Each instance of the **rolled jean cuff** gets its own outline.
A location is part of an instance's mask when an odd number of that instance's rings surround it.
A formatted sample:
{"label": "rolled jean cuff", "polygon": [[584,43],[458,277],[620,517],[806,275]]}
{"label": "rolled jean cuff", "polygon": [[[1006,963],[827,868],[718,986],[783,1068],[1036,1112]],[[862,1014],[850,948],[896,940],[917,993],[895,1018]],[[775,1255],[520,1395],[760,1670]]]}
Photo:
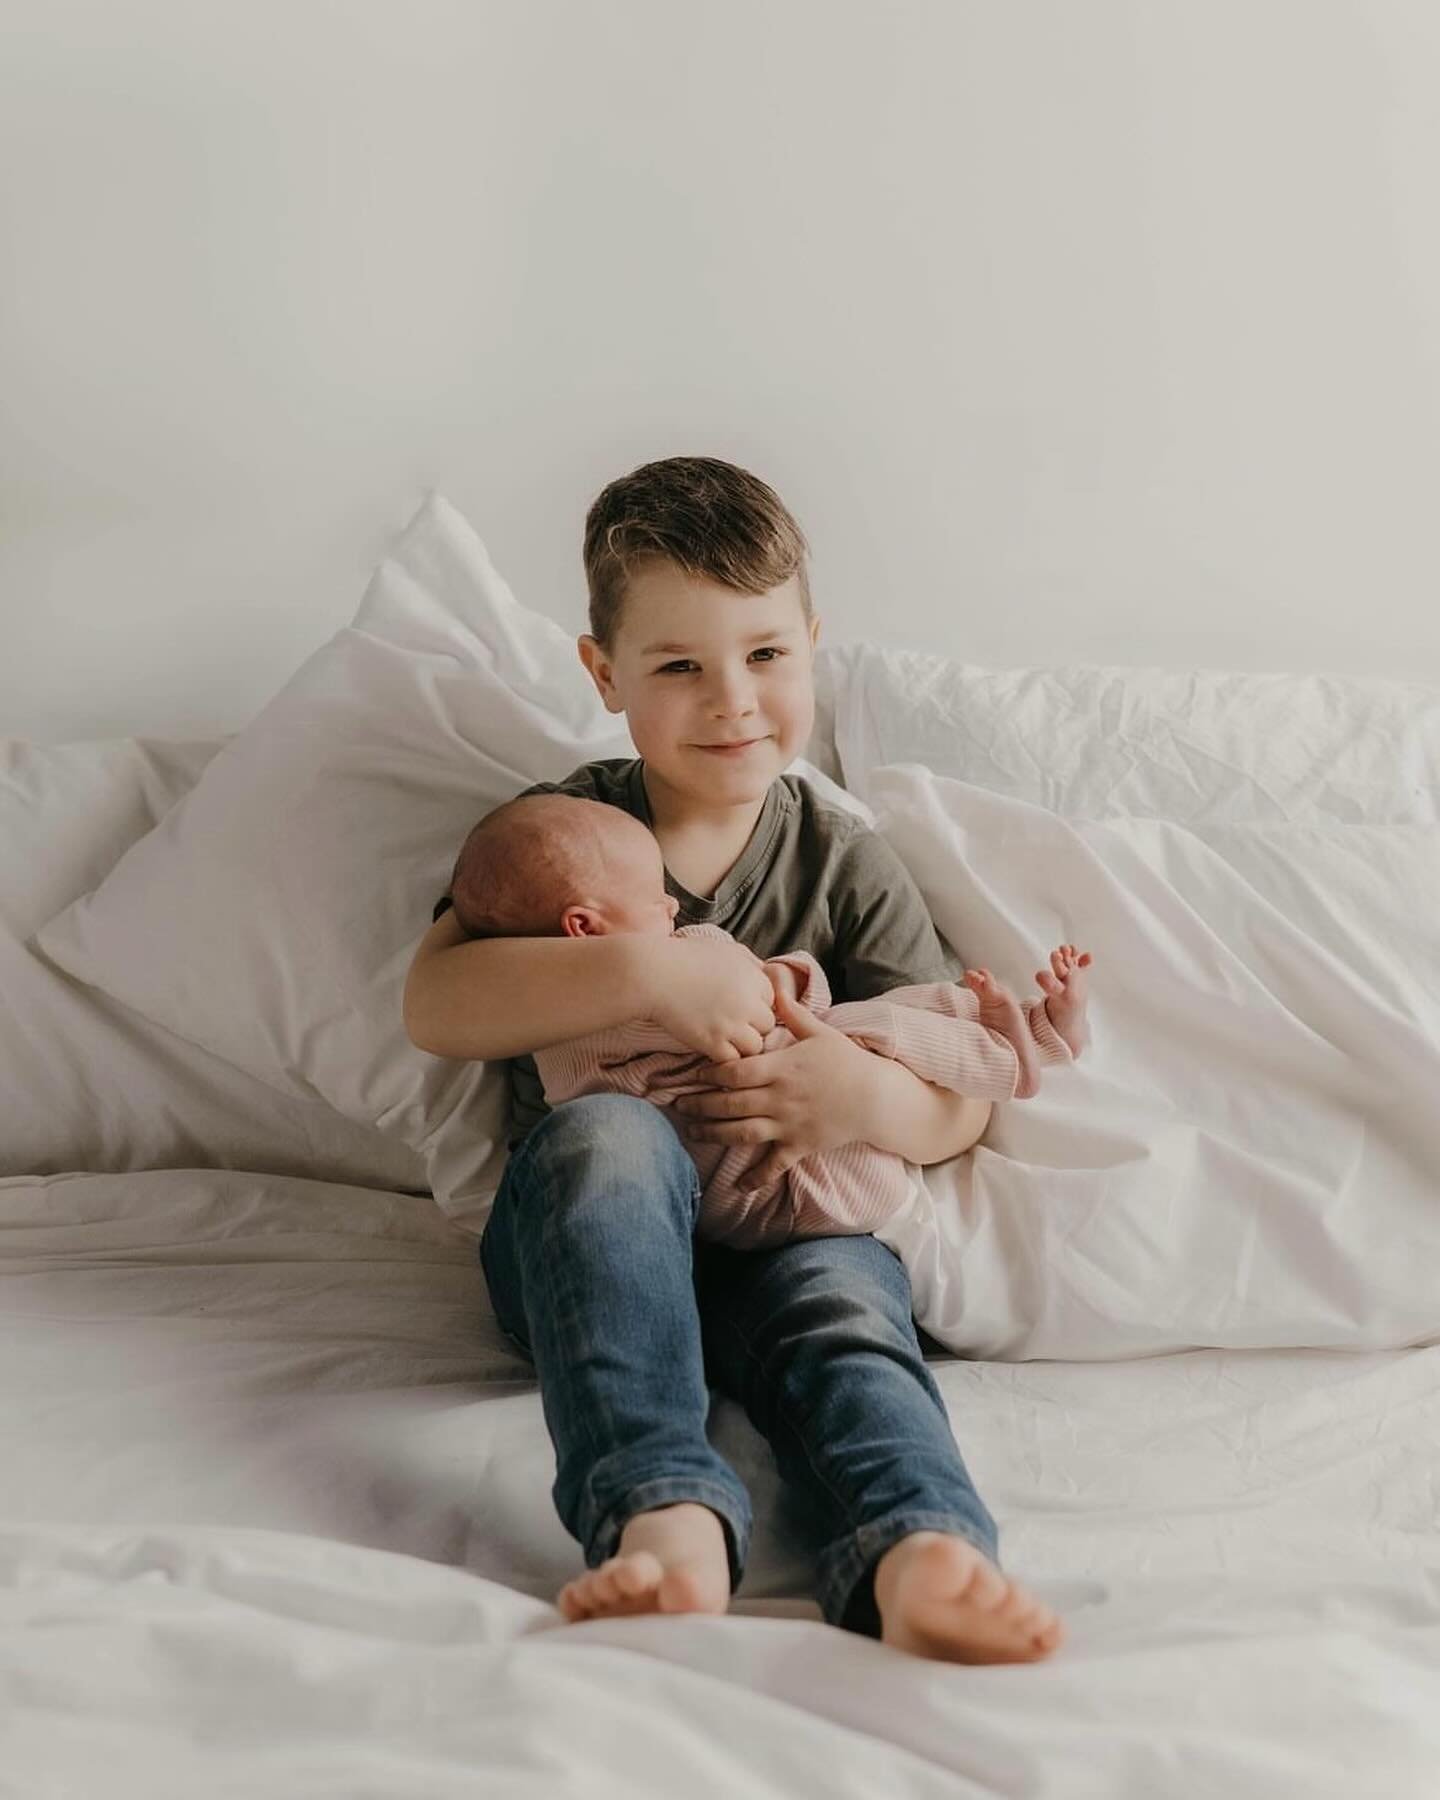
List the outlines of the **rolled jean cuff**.
{"label": "rolled jean cuff", "polygon": [[636,1515],[670,1505],[689,1502],[704,1505],[718,1515],[724,1531],[732,1595],[739,1587],[748,1553],[751,1531],[748,1509],[737,1507],[735,1495],[724,1486],[685,1476],[667,1476],[641,1483],[627,1492],[624,1500],[598,1525],[586,1549],[587,1567],[596,1567],[616,1554],[623,1527]]}
{"label": "rolled jean cuff", "polygon": [[895,1543],[915,1532],[926,1531],[962,1536],[999,1568],[998,1539],[993,1530],[966,1516],[943,1512],[916,1511],[897,1514],[862,1526],[822,1554],[817,1573],[817,1597],[826,1622],[877,1638],[882,1627],[868,1572]]}

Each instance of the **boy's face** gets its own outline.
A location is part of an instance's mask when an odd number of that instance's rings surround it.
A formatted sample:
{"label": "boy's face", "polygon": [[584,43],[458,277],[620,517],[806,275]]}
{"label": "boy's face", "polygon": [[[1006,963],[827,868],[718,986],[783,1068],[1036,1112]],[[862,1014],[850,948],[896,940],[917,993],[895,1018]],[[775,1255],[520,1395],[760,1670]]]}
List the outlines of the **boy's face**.
{"label": "boy's face", "polygon": [[817,616],[806,626],[797,577],[761,595],[746,595],[705,579],[691,577],[670,563],[653,561],[636,574],[628,587],[611,659],[588,634],[579,639],[580,654],[610,712],[624,712],[638,754],[674,788],[692,798],[699,810],[724,809],[762,798],[772,781],[807,745],[813,724],[812,657],[820,622]]}

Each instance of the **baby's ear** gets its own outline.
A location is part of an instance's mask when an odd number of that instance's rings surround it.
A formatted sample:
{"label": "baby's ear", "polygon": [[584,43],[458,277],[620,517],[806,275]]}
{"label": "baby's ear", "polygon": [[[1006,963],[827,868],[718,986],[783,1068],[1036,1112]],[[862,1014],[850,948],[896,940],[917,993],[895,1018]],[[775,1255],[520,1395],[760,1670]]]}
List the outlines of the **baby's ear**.
{"label": "baby's ear", "polygon": [[570,937],[581,937],[606,934],[603,918],[596,909],[575,905],[566,908],[561,917],[560,924],[561,934]]}

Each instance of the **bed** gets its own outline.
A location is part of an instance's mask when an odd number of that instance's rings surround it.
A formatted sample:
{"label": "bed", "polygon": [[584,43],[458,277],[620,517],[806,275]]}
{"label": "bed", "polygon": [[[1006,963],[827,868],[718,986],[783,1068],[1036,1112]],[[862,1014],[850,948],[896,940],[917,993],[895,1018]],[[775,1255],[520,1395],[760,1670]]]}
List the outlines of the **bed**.
{"label": "bed", "polygon": [[973,1668],[922,1662],[824,1626],[808,1596],[811,1546],[744,1414],[717,1397],[710,1429],[756,1497],[753,1559],[727,1617],[562,1622],[551,1600],[581,1564],[548,1499],[554,1466],[535,1383],[491,1316],[475,1247],[503,1160],[501,1072],[424,1057],[399,1032],[399,984],[463,825],[509,792],[629,745],[588,691],[568,636],[509,592],[472,524],[432,493],[378,566],[354,617],[244,730],[225,740],[0,744],[0,1333],[0,1792],[22,1795],[669,1796],[1290,1796],[1417,1800],[1440,1793],[1440,923],[1440,691],[1393,680],[1098,668],[991,670],[868,642],[821,648],[815,734],[799,770],[890,837],[962,955],[1025,982],[1036,946],[1072,938],[1096,952],[1094,1045],[1083,1061],[997,1114],[974,1153],[912,1174],[910,1207],[886,1230],[910,1267],[928,1356],[1010,1569],[1067,1620],[1063,1650],[1036,1666]]}

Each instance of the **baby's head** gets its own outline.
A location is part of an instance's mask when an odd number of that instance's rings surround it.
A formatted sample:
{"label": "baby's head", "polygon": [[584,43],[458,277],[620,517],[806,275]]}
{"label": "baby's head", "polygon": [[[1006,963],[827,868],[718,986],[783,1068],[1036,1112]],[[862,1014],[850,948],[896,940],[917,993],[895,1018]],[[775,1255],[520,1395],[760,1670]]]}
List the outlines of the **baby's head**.
{"label": "baby's head", "polygon": [[570,935],[602,935],[619,931],[671,936],[678,902],[665,891],[663,858],[657,839],[636,817],[612,805],[568,795],[548,793],[518,797],[490,811],[469,833],[454,866],[450,889],[456,920],[469,937]]}

